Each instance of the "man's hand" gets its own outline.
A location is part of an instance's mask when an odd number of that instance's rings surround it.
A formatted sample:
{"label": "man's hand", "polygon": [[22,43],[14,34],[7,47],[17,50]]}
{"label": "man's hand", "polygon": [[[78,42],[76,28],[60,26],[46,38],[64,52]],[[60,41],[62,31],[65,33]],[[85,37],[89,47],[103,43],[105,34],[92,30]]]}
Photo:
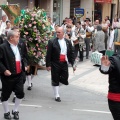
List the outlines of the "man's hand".
{"label": "man's hand", "polygon": [[108,56],[102,56],[101,60],[101,64],[105,66],[110,66],[111,63],[110,62],[108,58]]}
{"label": "man's hand", "polygon": [[4,73],[5,76],[10,76],[11,74],[12,73],[8,70],[7,69]]}
{"label": "man's hand", "polygon": [[51,70],[51,67],[48,67],[46,68],[48,72],[49,71]]}
{"label": "man's hand", "polygon": [[25,71],[29,70],[27,69],[29,68],[25,67]]}

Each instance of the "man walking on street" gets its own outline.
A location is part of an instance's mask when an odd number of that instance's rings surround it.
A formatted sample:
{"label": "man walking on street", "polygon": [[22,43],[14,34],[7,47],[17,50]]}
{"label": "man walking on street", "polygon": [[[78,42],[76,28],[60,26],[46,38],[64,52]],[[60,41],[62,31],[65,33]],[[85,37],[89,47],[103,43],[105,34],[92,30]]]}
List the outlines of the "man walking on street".
{"label": "man walking on street", "polygon": [[74,55],[74,50],[70,41],[64,38],[64,31],[62,27],[60,27],[56,30],[57,36],[57,38],[50,40],[49,39],[48,45],[46,59],[46,66],[48,71],[52,70],[51,71],[51,76],[52,84],[55,96],[55,101],[60,102],[61,102],[60,96],[59,93],[59,87],[61,83],[65,85],[66,85],[70,84],[68,82],[68,63],[71,63],[73,67],[73,71],[74,70],[76,69],[74,63],[75,58]]}
{"label": "man walking on street", "polygon": [[11,117],[8,105],[8,100],[13,90],[15,93],[16,97],[14,109],[12,110],[13,118],[18,120],[19,119],[19,115],[18,108],[21,102],[23,97],[24,97],[23,84],[24,74],[23,76],[23,71],[27,70],[26,64],[27,66],[27,60],[26,60],[22,50],[20,46],[18,45],[19,39],[19,37],[18,32],[11,30],[10,30],[7,35],[7,41],[4,43],[0,45],[0,69],[1,77],[2,87],[1,100],[4,110],[4,118],[7,119],[11,119]]}

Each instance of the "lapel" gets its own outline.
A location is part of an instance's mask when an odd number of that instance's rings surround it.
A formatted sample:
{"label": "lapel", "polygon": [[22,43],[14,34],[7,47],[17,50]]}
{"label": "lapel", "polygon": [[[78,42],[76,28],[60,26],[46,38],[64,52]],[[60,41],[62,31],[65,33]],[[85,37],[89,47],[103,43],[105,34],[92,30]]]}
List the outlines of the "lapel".
{"label": "lapel", "polygon": [[67,49],[68,51],[68,48],[69,44],[66,38],[64,38],[66,43]]}
{"label": "lapel", "polygon": [[7,47],[12,55],[15,57],[15,56],[11,47],[10,48],[10,44],[7,40],[6,43],[8,47]]}
{"label": "lapel", "polygon": [[[15,57],[14,53],[11,47],[10,48],[10,43],[8,41],[6,42],[8,47],[11,54]],[[22,59],[22,53],[20,45],[18,43],[18,49],[21,57]]]}
{"label": "lapel", "polygon": [[61,50],[58,40],[58,38],[55,38],[55,45],[59,48],[57,49]]}

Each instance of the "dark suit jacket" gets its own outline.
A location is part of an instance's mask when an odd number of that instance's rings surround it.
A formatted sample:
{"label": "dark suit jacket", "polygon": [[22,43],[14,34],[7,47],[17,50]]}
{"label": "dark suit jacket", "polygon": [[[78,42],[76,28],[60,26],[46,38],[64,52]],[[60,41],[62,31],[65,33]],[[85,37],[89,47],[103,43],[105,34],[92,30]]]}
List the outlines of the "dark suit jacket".
{"label": "dark suit jacket", "polygon": [[[60,52],[61,51],[60,46],[58,40],[58,38],[54,38],[56,39],[49,40],[47,49],[46,62],[46,67],[47,67],[51,66],[51,62],[59,62]],[[72,46],[71,42],[69,40],[65,39],[67,47],[67,54],[68,62],[72,64],[72,66],[73,66],[75,58],[74,53],[74,48]]]}
{"label": "dark suit jacket", "polygon": [[[6,41],[6,42],[0,45],[0,71],[1,75],[5,76],[4,75],[4,73],[7,69],[8,70],[13,74],[16,74],[16,65],[15,56],[12,50],[8,41]],[[18,48],[21,56],[22,70],[25,71],[25,66],[27,66],[27,61],[24,54],[22,53],[24,53],[22,48],[18,43]]]}
{"label": "dark suit jacket", "polygon": [[0,37],[0,44],[4,43],[3,42],[3,39],[1,35]]}

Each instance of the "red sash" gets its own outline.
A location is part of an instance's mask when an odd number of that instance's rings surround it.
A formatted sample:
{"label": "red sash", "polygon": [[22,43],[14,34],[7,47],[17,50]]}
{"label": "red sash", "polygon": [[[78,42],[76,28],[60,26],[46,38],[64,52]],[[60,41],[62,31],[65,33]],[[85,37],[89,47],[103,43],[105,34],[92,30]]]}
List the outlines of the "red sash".
{"label": "red sash", "polygon": [[21,73],[21,68],[20,61],[16,61],[16,71],[18,73],[16,74]]}
{"label": "red sash", "polygon": [[120,93],[113,93],[109,92],[108,95],[108,99],[115,101],[120,102]]}
{"label": "red sash", "polygon": [[60,54],[60,62],[66,62],[65,57],[65,56],[66,55]]}

